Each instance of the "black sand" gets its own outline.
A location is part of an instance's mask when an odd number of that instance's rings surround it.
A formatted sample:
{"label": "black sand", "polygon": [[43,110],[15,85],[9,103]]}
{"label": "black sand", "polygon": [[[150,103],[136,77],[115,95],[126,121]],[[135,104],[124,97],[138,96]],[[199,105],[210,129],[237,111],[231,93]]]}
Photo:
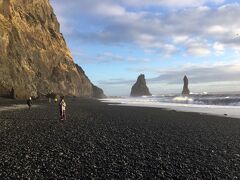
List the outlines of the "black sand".
{"label": "black sand", "polygon": [[0,179],[20,179],[24,178],[39,179],[81,179],[85,178],[106,179],[123,179],[127,178],[134,179],[159,179],[163,178],[170,179],[194,179],[198,178],[205,179],[240,179],[240,119],[235,119],[202,115],[194,113],[184,113],[153,108],[109,106],[92,100],[83,100],[79,101],[68,101],[68,118],[66,122],[58,122],[58,108],[55,104],[42,103],[40,107],[29,110],[25,109],[5,112],[0,112]]}

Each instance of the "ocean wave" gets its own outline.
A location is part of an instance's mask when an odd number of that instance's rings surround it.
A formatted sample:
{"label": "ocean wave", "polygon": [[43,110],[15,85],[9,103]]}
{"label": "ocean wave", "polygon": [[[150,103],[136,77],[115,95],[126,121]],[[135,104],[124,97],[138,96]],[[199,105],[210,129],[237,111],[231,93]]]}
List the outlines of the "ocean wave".
{"label": "ocean wave", "polygon": [[198,93],[190,92],[190,95],[208,95],[208,92],[202,92]]}
{"label": "ocean wave", "polygon": [[185,96],[180,96],[176,97],[172,99],[174,103],[175,102],[183,102],[187,103],[195,101],[193,100],[194,99],[186,96]]}
{"label": "ocean wave", "polygon": [[118,100],[121,102],[122,100],[129,103],[168,103],[185,104],[192,105],[190,104],[201,105],[210,105],[229,106],[240,106],[240,94],[208,94],[205,93],[201,94],[192,94],[188,96],[174,95],[170,94],[164,95],[151,96],[139,97],[128,97],[120,98],[122,97],[114,98],[110,98],[113,99]]}

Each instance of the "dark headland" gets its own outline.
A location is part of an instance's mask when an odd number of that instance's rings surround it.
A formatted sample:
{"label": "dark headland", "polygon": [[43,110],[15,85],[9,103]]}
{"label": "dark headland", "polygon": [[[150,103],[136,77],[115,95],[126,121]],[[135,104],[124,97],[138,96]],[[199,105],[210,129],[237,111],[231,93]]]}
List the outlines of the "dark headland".
{"label": "dark headland", "polygon": [[[34,103],[40,105],[31,110],[25,109],[0,112],[0,179],[79,179],[155,179],[198,179],[236,179],[240,177],[240,120],[228,118],[203,115],[192,113],[169,111],[154,108],[132,107],[110,106],[95,100],[67,99],[68,108],[67,113],[67,122],[59,122],[57,105],[44,102]],[[4,105],[4,101],[0,102]]]}

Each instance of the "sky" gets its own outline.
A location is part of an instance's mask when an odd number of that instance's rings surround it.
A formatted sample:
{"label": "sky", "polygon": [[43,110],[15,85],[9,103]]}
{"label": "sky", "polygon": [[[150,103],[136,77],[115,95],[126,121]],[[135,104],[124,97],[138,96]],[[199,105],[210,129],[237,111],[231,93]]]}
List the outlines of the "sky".
{"label": "sky", "polygon": [[106,95],[111,96],[129,95],[133,84],[134,84],[139,74],[145,74],[147,84],[152,94],[181,93],[183,82],[183,76],[187,75],[189,79],[189,85],[190,91],[195,93],[208,92],[240,91],[240,5],[239,1],[215,0],[113,0],[50,0],[61,26],[61,30],[70,49],[75,62],[81,66],[92,82],[103,89]]}

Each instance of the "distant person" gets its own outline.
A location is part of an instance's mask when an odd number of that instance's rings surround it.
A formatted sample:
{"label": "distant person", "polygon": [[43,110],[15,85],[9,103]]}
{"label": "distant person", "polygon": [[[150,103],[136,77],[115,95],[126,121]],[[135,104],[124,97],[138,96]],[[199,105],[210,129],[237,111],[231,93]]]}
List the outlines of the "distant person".
{"label": "distant person", "polygon": [[27,99],[27,104],[29,108],[30,111],[32,104],[32,98],[30,96],[28,100]]}
{"label": "distant person", "polygon": [[59,101],[59,106],[60,116],[61,120],[66,120],[66,103],[63,96],[62,95],[60,102]]}

